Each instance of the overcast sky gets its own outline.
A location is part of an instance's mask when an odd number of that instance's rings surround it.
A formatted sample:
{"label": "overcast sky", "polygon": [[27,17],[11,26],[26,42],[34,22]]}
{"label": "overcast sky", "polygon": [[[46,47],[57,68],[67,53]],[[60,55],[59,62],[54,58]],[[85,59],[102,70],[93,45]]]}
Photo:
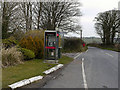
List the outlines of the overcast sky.
{"label": "overcast sky", "polygon": [[95,24],[94,20],[93,22],[95,15],[96,17],[99,12],[103,12],[109,10],[115,9],[116,8],[117,10],[118,6],[118,3],[120,0],[80,0],[81,4],[82,4],[81,8],[82,16],[83,14],[82,18],[81,16],[79,22],[81,26],[82,24],[83,36],[84,37],[89,37],[93,36],[98,37],[98,36],[95,31],[94,26],[94,22]]}

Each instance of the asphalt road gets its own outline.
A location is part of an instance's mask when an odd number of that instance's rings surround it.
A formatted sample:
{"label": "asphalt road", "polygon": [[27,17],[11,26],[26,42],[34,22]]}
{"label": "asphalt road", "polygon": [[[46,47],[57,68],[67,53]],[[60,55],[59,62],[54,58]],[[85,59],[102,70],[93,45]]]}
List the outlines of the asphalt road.
{"label": "asphalt road", "polygon": [[[54,78],[46,83],[46,85],[42,88],[84,88],[86,83],[88,88],[118,88],[118,52],[117,52],[106,50],[101,49],[93,47],[89,47],[87,52],[85,52],[81,54],[71,63],[63,70],[61,71],[59,76],[55,78]],[[66,54],[72,57],[79,55],[74,53],[75,54]],[[84,59],[83,64],[84,62],[84,73],[83,70],[82,63],[82,59]]]}

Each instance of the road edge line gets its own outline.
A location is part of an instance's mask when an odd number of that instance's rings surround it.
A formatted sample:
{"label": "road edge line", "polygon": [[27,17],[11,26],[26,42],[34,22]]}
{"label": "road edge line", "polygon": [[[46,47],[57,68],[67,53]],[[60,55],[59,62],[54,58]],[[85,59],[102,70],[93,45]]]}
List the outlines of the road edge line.
{"label": "road edge line", "polygon": [[83,53],[79,53],[78,55],[73,58],[75,59],[81,55]]}
{"label": "road edge line", "polygon": [[84,65],[84,58],[82,58],[82,73],[84,85],[85,90],[89,89],[88,88],[88,85],[87,84],[85,72]]}
{"label": "road edge line", "polygon": [[114,57],[114,56],[108,53],[104,53],[109,56]]}
{"label": "road edge line", "polygon": [[85,51],[88,52],[88,51],[89,50]]}

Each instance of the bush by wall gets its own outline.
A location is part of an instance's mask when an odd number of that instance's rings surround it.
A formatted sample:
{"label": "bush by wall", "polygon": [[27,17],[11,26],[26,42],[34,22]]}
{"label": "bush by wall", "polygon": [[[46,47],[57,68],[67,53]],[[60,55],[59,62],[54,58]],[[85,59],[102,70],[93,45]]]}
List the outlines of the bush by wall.
{"label": "bush by wall", "polygon": [[64,40],[64,46],[62,51],[65,52],[81,52],[86,50],[87,48],[87,46],[83,47],[84,40],[83,42],[81,39],[77,38],[67,38],[65,39]]}
{"label": "bush by wall", "polygon": [[7,39],[3,39],[2,42],[3,45],[6,49],[17,45],[17,43],[16,39],[12,36]]}
{"label": "bush by wall", "polygon": [[17,30],[19,31],[15,31],[12,35],[16,40],[20,41],[24,35],[25,33],[21,30]]}
{"label": "bush by wall", "polygon": [[27,32],[23,38],[21,39],[20,43],[19,43],[22,48],[25,48],[31,50],[35,53],[36,58],[43,58],[44,50],[44,32],[43,31],[33,30],[34,31]]}
{"label": "bush by wall", "polygon": [[22,48],[20,48],[20,50],[23,54],[24,58],[24,60],[29,60],[35,58],[35,56],[34,52],[28,49]]}
{"label": "bush by wall", "polygon": [[23,56],[21,52],[16,49],[18,48],[14,47],[11,47],[13,48],[7,48],[9,49],[2,48],[2,67],[5,67],[15,65],[21,63],[22,63],[23,59]]}

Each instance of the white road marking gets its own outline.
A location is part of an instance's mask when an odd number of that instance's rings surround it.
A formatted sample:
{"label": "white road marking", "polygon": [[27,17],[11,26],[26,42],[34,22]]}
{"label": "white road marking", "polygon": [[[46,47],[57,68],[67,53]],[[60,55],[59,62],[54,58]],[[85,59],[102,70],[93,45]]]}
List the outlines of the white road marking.
{"label": "white road marking", "polygon": [[80,56],[81,53],[78,54],[78,55],[73,58],[75,59]]}
{"label": "white road marking", "polygon": [[76,54],[76,55],[77,56],[79,53]]}
{"label": "white road marking", "polygon": [[82,58],[82,72],[84,85],[85,90],[88,90],[88,85],[87,84],[85,72],[84,65],[84,58]]}
{"label": "white road marking", "polygon": [[104,54],[108,54],[106,55],[113,57],[111,54],[107,53]]}
{"label": "white road marking", "polygon": [[88,51],[89,50],[85,51],[88,52]]}

